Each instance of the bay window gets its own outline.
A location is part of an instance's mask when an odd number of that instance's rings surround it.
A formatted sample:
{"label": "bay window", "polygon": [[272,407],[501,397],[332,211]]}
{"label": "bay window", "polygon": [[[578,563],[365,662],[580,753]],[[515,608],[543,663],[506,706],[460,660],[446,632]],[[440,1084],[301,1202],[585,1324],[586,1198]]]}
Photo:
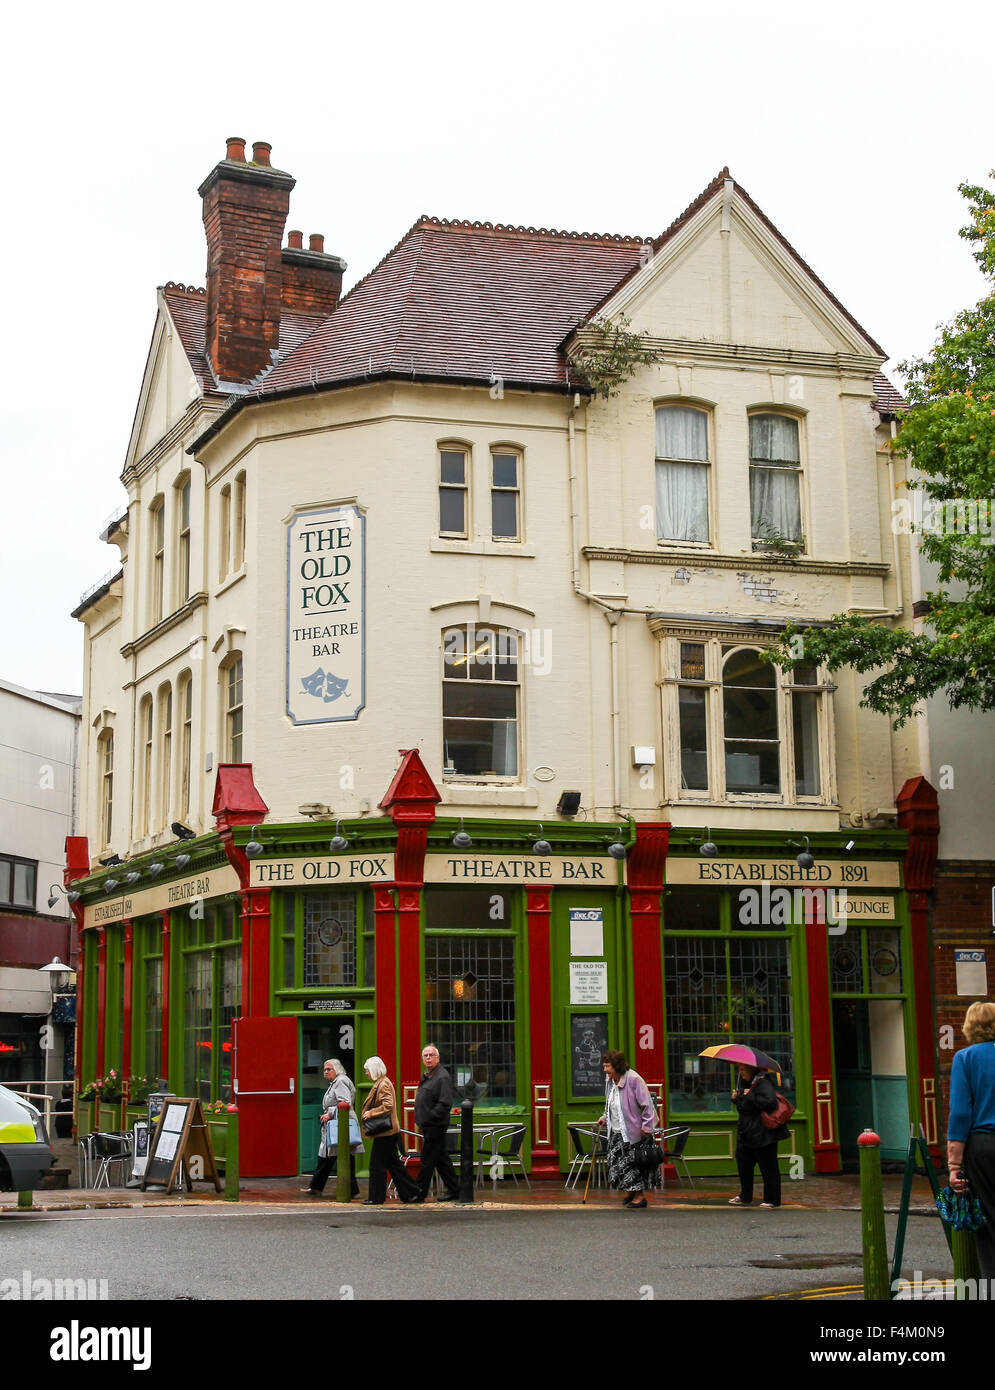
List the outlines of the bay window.
{"label": "bay window", "polygon": [[706,803],[745,798],[787,804],[809,803],[828,804],[834,802],[832,683],[819,667],[801,661],[786,671],[764,660],[764,644],[735,641],[731,625],[724,639],[714,630],[707,635],[674,626],[658,630],[662,651],[662,723],[664,732],[666,796],[671,800],[684,799]]}

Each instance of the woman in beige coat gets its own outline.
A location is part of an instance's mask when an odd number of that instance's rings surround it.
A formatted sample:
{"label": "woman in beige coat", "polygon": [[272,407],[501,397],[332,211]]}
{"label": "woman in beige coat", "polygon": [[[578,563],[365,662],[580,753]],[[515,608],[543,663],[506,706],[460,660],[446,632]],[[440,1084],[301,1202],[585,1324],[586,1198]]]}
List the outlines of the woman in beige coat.
{"label": "woman in beige coat", "polygon": [[400,1129],[397,1113],[395,1089],[386,1074],[386,1065],[380,1057],[372,1056],[364,1064],[364,1071],[374,1084],[364,1104],[361,1114],[361,1126],[365,1135],[367,1122],[377,1117],[387,1116],[391,1127],[373,1136],[369,1170],[369,1191],[364,1205],[382,1205],[386,1199],[388,1175],[394,1182],[398,1196],[402,1202],[408,1202],[418,1195],[418,1188],[406,1172],[398,1151],[398,1136]]}

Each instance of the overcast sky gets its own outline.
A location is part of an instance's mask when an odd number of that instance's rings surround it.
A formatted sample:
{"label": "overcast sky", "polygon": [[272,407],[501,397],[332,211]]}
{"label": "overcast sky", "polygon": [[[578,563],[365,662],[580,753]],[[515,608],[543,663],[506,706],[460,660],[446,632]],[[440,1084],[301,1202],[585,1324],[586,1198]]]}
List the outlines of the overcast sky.
{"label": "overcast sky", "polygon": [[271,142],[273,164],[297,177],[288,226],[325,233],[325,248],[348,260],[347,286],[369,270],[422,213],[586,231],[657,235],[725,165],[859,322],[898,360],[929,350],[937,325],[980,297],[984,281],[957,231],[966,221],[957,183],[984,181],[995,162],[990,84],[991,8],[980,4],[708,5],[547,3],[375,5],[271,4],[69,5],[59,0],[44,7],[16,6],[5,18],[3,285],[0,679],[65,693],[82,690],[82,626],[68,616],[84,591],[117,566],[118,551],[97,539],[103,520],[126,501],[120,477],[155,314],[155,288],[169,279],[203,285],[206,254],[197,186],[224,153],[227,135]]}

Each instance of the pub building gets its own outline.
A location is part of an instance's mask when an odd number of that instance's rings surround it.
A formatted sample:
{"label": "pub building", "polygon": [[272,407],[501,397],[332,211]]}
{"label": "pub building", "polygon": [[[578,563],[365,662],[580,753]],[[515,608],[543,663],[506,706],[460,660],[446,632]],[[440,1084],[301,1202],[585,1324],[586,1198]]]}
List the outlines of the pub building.
{"label": "pub building", "polygon": [[[238,1103],[239,1171],[247,1177],[309,1172],[316,1156],[324,1058],[339,1057],[365,1097],[362,1061],[378,1053],[396,1084],[407,1130],[427,1040],[484,1118],[521,1120],[531,1174],[556,1177],[574,1156],[568,1127],[601,1111],[603,1050],[620,1047],[656,1096],[661,1123],[689,1125],[692,1173],[735,1172],[731,1068],[699,1059],[705,1046],[741,1039],[774,1055],[795,1110],[784,1172],[838,1171],[869,1122],[897,1154],[912,1122],[938,1137],[926,909],[936,845],[936,795],[922,776],[916,739],[860,707],[860,679],[798,660],[785,670],[762,659],[783,631],[850,609],[909,616],[896,570],[908,557],[889,526],[892,473],[879,413],[884,355],[725,169],[664,233],[650,239],[421,218],[376,268],[342,297],[343,260],[285,227],[293,178],[271,165],[269,145],[234,140],[200,188],[208,250],[206,291],[171,282],[158,292],[156,321],[122,476],[128,502],[103,534],[120,552],[120,570],[85,595],[74,612],[86,629],[80,831],[66,846],[81,951],[76,1072],[82,1086],[112,1069],[206,1101],[216,1152],[226,1159],[228,1103]],[[575,360],[597,320],[625,317],[653,351],[610,395],[578,377]],[[80,1124],[121,1125],[131,1094],[111,1108],[80,1107]]]}

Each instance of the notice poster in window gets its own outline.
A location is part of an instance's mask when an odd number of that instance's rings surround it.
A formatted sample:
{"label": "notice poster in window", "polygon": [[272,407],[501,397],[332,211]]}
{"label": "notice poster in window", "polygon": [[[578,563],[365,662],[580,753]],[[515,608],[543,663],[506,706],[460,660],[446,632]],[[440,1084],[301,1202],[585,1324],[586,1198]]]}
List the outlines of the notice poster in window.
{"label": "notice poster in window", "polygon": [[607,962],[582,962],[570,961],[570,1004],[604,1004],[608,1003],[607,980]]}
{"label": "notice poster in window", "polygon": [[357,719],[365,704],[365,516],[356,504],[298,510],[287,525],[286,712],[294,725]]}
{"label": "notice poster in window", "polygon": [[571,1077],[572,1093],[574,1097],[601,1097],[604,1093],[604,1076],[601,1057],[608,1048],[608,1017],[607,1013],[583,1014],[578,1013],[571,1016]]}
{"label": "notice poster in window", "polygon": [[603,908],[569,908],[570,936],[570,955],[600,957],[604,955],[603,925]]}

